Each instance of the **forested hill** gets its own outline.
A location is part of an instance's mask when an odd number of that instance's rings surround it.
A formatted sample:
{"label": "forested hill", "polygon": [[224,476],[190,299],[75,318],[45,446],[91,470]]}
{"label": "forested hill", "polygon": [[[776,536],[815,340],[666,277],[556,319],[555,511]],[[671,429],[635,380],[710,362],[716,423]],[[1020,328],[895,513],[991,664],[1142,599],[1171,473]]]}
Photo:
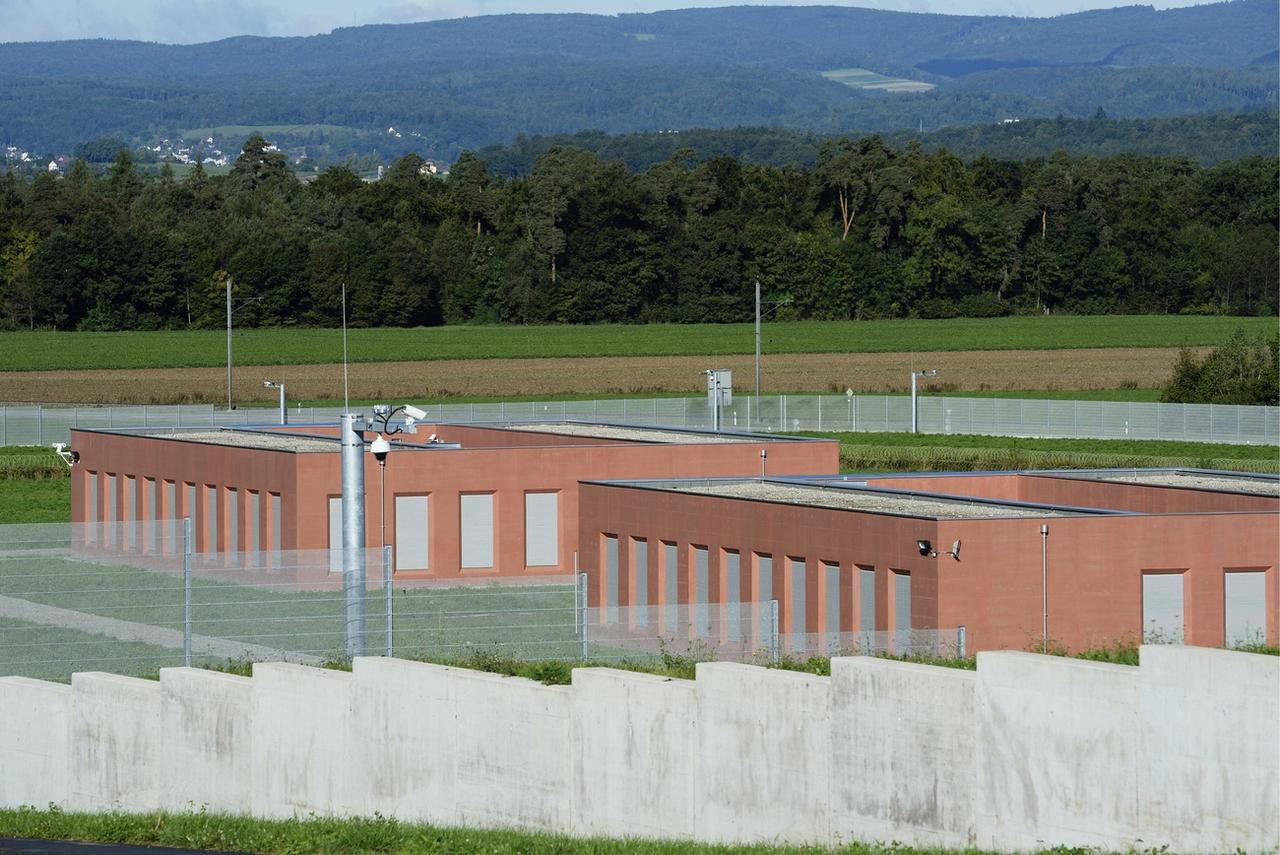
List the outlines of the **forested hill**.
{"label": "forested hill", "polygon": [[5,143],[43,151],[70,151],[76,144],[107,135],[137,141],[213,132],[226,125],[272,129],[273,139],[337,157],[344,147],[391,156],[411,151],[450,161],[463,149],[510,142],[517,133],[554,134],[593,128],[613,133],[697,127],[780,126],[825,133],[992,123],[1011,117],[1091,117],[1099,107],[1115,119],[1274,109],[1277,102],[1275,39],[1280,20],[1275,0],[1236,1],[1161,11],[1138,6],[1038,19],[917,14],[837,7],[736,7],[622,15],[510,15],[344,29],[308,38],[238,38],[189,47],[108,40],[0,45],[0,135]]}
{"label": "forested hill", "polygon": [[[1162,118],[1114,120],[1096,115],[1088,119],[1031,119],[993,125],[964,125],[921,134],[908,130],[884,134],[887,143],[901,147],[916,141],[927,151],[945,150],[967,160],[983,157],[1004,160],[1044,158],[1060,150],[1088,156],[1130,154],[1188,156],[1205,166],[1251,155],[1270,155],[1280,150],[1280,114],[1271,112]],[[604,160],[621,160],[634,170],[644,170],[687,150],[700,161],[725,154],[753,164],[813,167],[826,137],[815,133],[778,128],[739,128],[731,129],[695,129],[676,132],[612,134],[595,131],[532,137],[520,135],[513,144],[484,147],[478,153],[495,173],[510,176],[528,175],[538,156],[557,146],[573,146],[591,151]]]}
{"label": "forested hill", "polygon": [[228,177],[139,175],[125,151],[106,176],[96,177],[80,162],[63,179],[44,172],[31,181],[0,175],[0,327],[78,329],[217,327],[224,322],[224,283],[230,275],[242,304],[241,325],[335,325],[345,282],[352,324],[373,326],[485,322],[738,322],[751,318],[753,281],[760,280],[768,300],[787,299],[779,317],[821,318],[989,316],[1018,312],[1275,314],[1277,296],[1280,163],[1275,156],[1246,158],[1201,168],[1188,158],[1125,156],[1097,159],[1060,154],[1032,161],[961,160],[950,153],[890,148],[875,136],[825,141],[813,169],[754,165],[726,155],[699,162],[682,154],[640,172],[578,148],[554,147],[537,158],[527,177],[502,178],[470,154],[459,159],[447,179],[421,173],[422,159],[408,155],[372,184],[337,166],[304,185],[261,137],[249,140]]}

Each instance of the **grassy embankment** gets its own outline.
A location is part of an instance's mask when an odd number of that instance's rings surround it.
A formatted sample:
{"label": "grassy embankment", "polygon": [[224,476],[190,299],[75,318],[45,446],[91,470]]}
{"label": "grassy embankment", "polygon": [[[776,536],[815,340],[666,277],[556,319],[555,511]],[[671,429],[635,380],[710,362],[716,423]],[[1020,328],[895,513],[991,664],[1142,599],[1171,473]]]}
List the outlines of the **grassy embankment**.
{"label": "grassy embankment", "polygon": [[[402,823],[390,818],[262,820],[197,813],[173,814],[72,814],[53,809],[0,810],[0,836],[89,841],[260,853],[342,853],[346,855],[369,853],[428,855],[438,853],[486,853],[492,855],[584,855],[602,853],[625,855],[781,855],[829,851],[825,849],[768,845],[729,847],[670,841],[579,839],[527,832],[448,828]],[[916,849],[895,844],[881,845],[851,844],[837,850],[848,855],[939,853],[943,850]]]}
{"label": "grassy embankment", "polygon": [[[771,322],[765,327],[767,354],[866,353],[1206,346],[1222,344],[1238,326],[1254,334],[1269,334],[1276,327],[1274,318],[1159,316],[1058,316],[973,319],[836,322]],[[353,329],[348,334],[352,362],[612,356],[623,357],[750,354],[754,346],[752,324],[695,325],[461,326],[407,329]],[[0,334],[0,364],[12,371],[202,367],[226,365],[226,338],[223,330],[147,332],[14,332]],[[333,329],[245,329],[235,333],[236,365],[327,364],[341,360],[341,334]]]}

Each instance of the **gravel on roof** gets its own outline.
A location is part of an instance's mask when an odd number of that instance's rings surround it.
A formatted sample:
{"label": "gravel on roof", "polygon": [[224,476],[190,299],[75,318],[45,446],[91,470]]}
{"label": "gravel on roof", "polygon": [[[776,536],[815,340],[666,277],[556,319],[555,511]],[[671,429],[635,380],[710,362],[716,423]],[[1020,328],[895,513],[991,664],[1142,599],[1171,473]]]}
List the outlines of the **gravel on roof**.
{"label": "gravel on roof", "polygon": [[1095,476],[1101,480],[1157,486],[1172,486],[1188,488],[1226,491],[1275,496],[1280,497],[1280,478],[1269,477],[1265,478],[1219,474],[1168,471],[1160,472],[1138,472],[1126,472],[1105,473]]}
{"label": "gravel on roof", "polygon": [[683,492],[852,510],[943,519],[1028,518],[1067,516],[1070,512],[1011,505],[946,499],[881,492],[867,489],[835,487],[825,488],[766,481],[745,481],[729,483],[684,483],[671,488]]}
{"label": "gravel on roof", "polygon": [[211,429],[184,431],[158,431],[145,434],[158,438],[262,450],[272,450],[299,453],[332,452],[341,451],[337,440],[329,440],[279,433]]}
{"label": "gravel on roof", "polygon": [[708,444],[761,442],[771,440],[755,436],[751,437],[729,433],[709,433],[651,428],[574,423],[547,423],[543,424],[521,424],[511,425],[512,429],[611,439],[679,444]]}

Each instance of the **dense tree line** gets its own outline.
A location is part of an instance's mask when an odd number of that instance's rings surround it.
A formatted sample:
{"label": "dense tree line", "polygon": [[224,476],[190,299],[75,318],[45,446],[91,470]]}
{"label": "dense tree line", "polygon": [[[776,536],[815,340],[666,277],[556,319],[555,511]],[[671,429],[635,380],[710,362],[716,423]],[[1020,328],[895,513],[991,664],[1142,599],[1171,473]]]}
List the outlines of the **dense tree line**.
{"label": "dense tree line", "polygon": [[[944,148],[967,160],[984,156],[999,160],[1021,160],[1046,157],[1059,149],[1092,156],[1131,154],[1190,156],[1204,166],[1252,155],[1270,154],[1280,149],[1280,116],[1273,112],[1215,114],[1153,119],[1111,119],[1097,109],[1089,119],[1059,117],[950,127],[934,131],[897,131],[881,135],[890,146],[903,147],[915,140],[929,152]],[[495,174],[510,176],[527,175],[538,157],[554,146],[571,146],[589,150],[606,160],[623,160],[631,170],[641,171],[666,160],[681,149],[694,148],[703,159],[726,154],[748,163],[813,168],[826,137],[809,132],[776,127],[763,128],[699,129],[653,133],[611,134],[596,130],[544,136],[519,135],[512,144],[488,146],[478,152]]]}
{"label": "dense tree line", "polygon": [[1037,161],[968,161],[913,145],[896,150],[875,136],[825,141],[812,169],[751,164],[726,155],[700,160],[688,149],[640,172],[574,147],[552,147],[537,158],[527,176],[503,177],[467,152],[444,178],[423,174],[418,156],[402,157],[374,184],[339,166],[302,185],[261,137],[250,137],[229,176],[214,178],[198,169],[179,182],[168,169],[144,178],[126,151],[101,178],[79,162],[66,177],[0,178],[0,317],[8,328],[148,329],[222,325],[226,277],[243,303],[238,324],[332,325],[339,319],[341,284],[347,283],[351,322],[362,325],[512,322],[742,321],[753,314],[753,281],[760,280],[769,299],[789,298],[782,317],[831,318],[985,316],[1019,312],[1276,312],[1278,159],[1253,157],[1202,168],[1189,159],[1131,156],[1097,159],[1060,153]]}
{"label": "dense tree line", "polygon": [[1251,339],[1244,331],[1238,329],[1227,343],[1200,359],[1189,349],[1183,349],[1175,363],[1172,377],[1161,398],[1163,402],[1265,405],[1275,406],[1280,402],[1280,338],[1274,334],[1268,338]]}

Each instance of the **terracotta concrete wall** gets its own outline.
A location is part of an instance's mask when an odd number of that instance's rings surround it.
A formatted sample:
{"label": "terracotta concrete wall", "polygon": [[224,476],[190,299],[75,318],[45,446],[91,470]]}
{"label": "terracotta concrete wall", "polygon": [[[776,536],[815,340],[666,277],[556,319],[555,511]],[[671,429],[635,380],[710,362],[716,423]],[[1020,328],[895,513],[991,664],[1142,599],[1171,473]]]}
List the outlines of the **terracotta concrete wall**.
{"label": "terracotta concrete wall", "polygon": [[[167,518],[167,503],[163,498],[163,481],[173,481],[176,492],[177,518],[191,516],[196,551],[209,552],[215,536],[217,551],[225,550],[229,541],[228,487],[240,492],[237,524],[239,549],[247,551],[250,528],[248,491],[258,491],[261,541],[264,552],[276,545],[271,543],[270,494],[280,495],[282,512],[280,549],[293,549],[297,540],[296,513],[297,504],[296,455],[289,453],[243,449],[170,439],[73,430],[72,445],[80,454],[80,461],[72,471],[71,522],[87,522],[90,503],[87,491],[90,473],[98,473],[99,514],[106,514],[107,474],[116,474],[117,520]],[[208,486],[216,487],[218,532],[210,533],[206,527]],[[131,511],[125,507],[125,476],[137,478],[137,504]],[[185,484],[195,485],[195,508],[187,507]],[[158,503],[147,488],[149,478],[162,485]]]}
{"label": "terracotta concrete wall", "polygon": [[[944,561],[939,569],[941,595],[938,619],[944,626],[964,624],[976,649],[1026,649],[1043,641],[1043,577],[1048,577],[1048,635],[1051,643],[1073,650],[1142,639],[1142,577],[1144,572],[1179,573],[1183,578],[1185,637],[1187,644],[1221,647],[1225,640],[1224,587],[1227,570],[1265,570],[1268,640],[1274,645],[1280,620],[1276,565],[1280,557],[1280,517],[1274,513],[1213,514],[1064,517],[1043,519],[940,522],[939,537],[945,543],[962,539],[961,562]],[[1048,525],[1047,562],[1043,560],[1041,524]]]}
{"label": "terracotta concrete wall", "polygon": [[[894,630],[893,571],[910,572],[913,622],[916,628],[938,628],[937,560],[920,556],[915,542],[920,538],[937,542],[938,524],[933,520],[847,512],[793,505],[728,499],[640,488],[583,484],[580,529],[582,569],[588,573],[588,595],[592,606],[605,606],[603,579],[605,533],[619,536],[619,605],[634,605],[635,575],[646,572],[650,604],[664,603],[665,579],[662,543],[675,543],[678,548],[678,603],[694,604],[693,546],[708,548],[709,603],[727,602],[725,550],[739,552],[741,582],[740,603],[761,600],[757,584],[757,555],[773,556],[773,598],[779,600],[781,633],[795,633],[797,624],[791,597],[791,559],[803,559],[806,565],[804,626],[809,633],[836,631],[826,625],[828,591],[822,562],[836,563],[840,566],[841,633],[870,629],[859,625],[859,568],[874,568],[876,576],[876,630]],[[648,541],[646,568],[633,567],[635,538]]]}
{"label": "terracotta concrete wall", "polygon": [[[592,605],[603,605],[604,534],[619,536],[620,602],[626,604],[634,587],[632,538],[649,541],[648,591],[656,602],[662,590],[660,544],[665,541],[679,544],[680,603],[689,602],[691,546],[706,545],[710,551],[710,601],[723,603],[721,549],[739,549],[745,579],[753,551],[774,555],[774,595],[780,602],[783,633],[792,632],[793,624],[784,557],[803,557],[808,561],[807,630],[826,631],[823,561],[839,562],[846,622],[857,621],[857,567],[874,566],[877,573],[877,629],[893,629],[892,570],[911,572],[914,628],[966,626],[970,650],[1027,649],[1042,641],[1041,524],[1048,524],[1049,632],[1050,642],[1073,650],[1142,636],[1142,574],[1149,571],[1182,573],[1187,643],[1211,646],[1224,644],[1224,573],[1234,568],[1266,571],[1267,638],[1276,644],[1278,622],[1276,564],[1280,556],[1280,519],[1273,513],[1154,516],[1105,516],[949,521],[906,518],[605,485],[583,485],[580,540]],[[914,544],[917,538],[928,538],[940,552],[959,538],[961,559],[920,557]],[[741,600],[755,599],[754,590],[743,590]],[[864,629],[849,623],[842,631]]]}

